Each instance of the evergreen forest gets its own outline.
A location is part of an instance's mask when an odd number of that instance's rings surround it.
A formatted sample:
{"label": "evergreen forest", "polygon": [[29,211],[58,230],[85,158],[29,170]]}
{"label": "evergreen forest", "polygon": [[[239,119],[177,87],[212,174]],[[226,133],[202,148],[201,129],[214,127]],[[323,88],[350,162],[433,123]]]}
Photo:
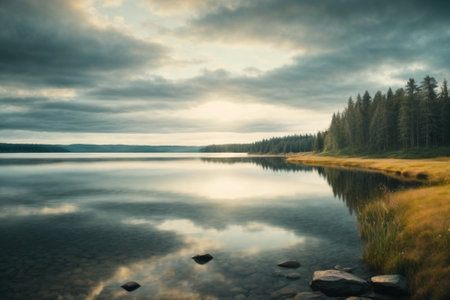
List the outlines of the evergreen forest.
{"label": "evergreen forest", "polygon": [[426,76],[419,84],[411,77],[404,88],[399,88],[394,92],[389,88],[385,95],[379,90],[372,98],[367,91],[361,97],[358,93],[356,100],[349,98],[347,106],[343,111],[333,114],[330,126],[326,131],[317,133],[314,145],[315,152],[344,150],[381,152],[392,150],[403,150],[415,147],[435,147],[450,146],[450,102],[447,85],[447,81],[444,80],[438,92],[438,83],[434,77]]}
{"label": "evergreen forest", "polygon": [[315,136],[313,135],[291,135],[293,136],[275,137],[248,144],[235,144],[213,145],[206,146],[201,149],[202,152],[235,152],[269,154],[304,152],[312,151],[314,146]]}

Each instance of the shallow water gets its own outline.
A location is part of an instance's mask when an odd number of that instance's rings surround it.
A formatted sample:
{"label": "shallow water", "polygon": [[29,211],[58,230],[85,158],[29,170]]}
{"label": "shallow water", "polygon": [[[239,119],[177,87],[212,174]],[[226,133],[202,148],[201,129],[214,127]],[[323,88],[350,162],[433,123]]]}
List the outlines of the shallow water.
{"label": "shallow water", "polygon": [[[259,158],[233,154],[4,154],[0,155],[0,299],[124,299],[229,299],[238,298],[263,299],[278,298],[292,291],[310,291],[308,283],[315,270],[332,268],[335,264],[356,267],[355,273],[364,277],[371,276],[370,272],[360,260],[361,248],[354,211],[375,195],[411,185],[379,174],[292,165],[279,158]],[[197,253],[210,253],[215,258],[205,265],[198,265],[190,258]],[[282,269],[276,264],[285,260],[298,260],[302,266],[296,270]],[[130,280],[139,282],[142,287],[129,294],[119,286]],[[289,273],[298,273],[302,278],[294,281],[285,278]]]}

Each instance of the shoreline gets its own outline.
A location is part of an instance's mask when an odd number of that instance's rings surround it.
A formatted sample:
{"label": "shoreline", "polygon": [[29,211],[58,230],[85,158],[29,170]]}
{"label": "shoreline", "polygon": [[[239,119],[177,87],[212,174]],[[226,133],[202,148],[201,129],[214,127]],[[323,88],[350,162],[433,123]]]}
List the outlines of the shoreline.
{"label": "shoreline", "polygon": [[432,184],[446,184],[450,183],[450,157],[442,157],[422,159],[408,159],[384,158],[341,157],[320,156],[311,152],[306,153],[294,154],[287,156],[287,161],[291,163],[298,163],[306,165],[323,166],[328,166],[349,169],[355,169],[380,173],[403,180],[415,180]]}
{"label": "shoreline", "polygon": [[405,180],[416,180],[427,184],[423,186],[394,192],[389,192],[382,198],[374,199],[357,213],[357,220],[361,239],[366,243],[362,254],[363,260],[377,271],[385,274],[399,273],[406,276],[410,285],[411,299],[445,299],[446,295],[450,294],[450,267],[448,263],[450,256],[450,157],[443,157],[428,159],[402,159],[380,158],[344,157],[320,156],[313,153],[302,153],[287,156],[287,162],[315,166],[323,166],[367,171],[381,173],[394,178]]}

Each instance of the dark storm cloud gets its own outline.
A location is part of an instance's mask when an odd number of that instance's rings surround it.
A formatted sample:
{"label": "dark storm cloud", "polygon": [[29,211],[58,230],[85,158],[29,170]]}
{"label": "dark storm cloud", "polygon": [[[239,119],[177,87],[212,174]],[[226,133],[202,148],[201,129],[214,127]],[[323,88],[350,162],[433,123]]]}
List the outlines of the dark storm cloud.
{"label": "dark storm cloud", "polygon": [[[446,13],[450,8],[450,2],[446,1],[334,1],[265,0],[252,2],[234,9],[224,8],[199,17],[178,32],[200,41],[207,36],[209,40],[216,40],[228,43],[257,42],[285,47],[305,52],[296,58],[293,63],[271,71],[257,78],[238,78],[230,83],[258,97],[295,105],[304,105],[308,103],[313,106],[325,104],[335,101],[346,101],[341,98],[371,87],[387,89],[387,86],[377,86],[369,76],[379,71],[380,66],[393,67],[398,74],[391,76],[405,81],[410,77],[431,74],[437,77],[447,75],[450,64],[450,19]],[[424,69],[418,71],[403,69],[414,63],[425,65]]]}
{"label": "dark storm cloud", "polygon": [[139,40],[111,28],[100,29],[93,26],[82,12],[68,1],[62,1],[2,0],[0,6],[0,82],[6,83],[59,86],[89,86],[93,85],[104,77],[119,77],[129,71],[146,67],[155,67],[161,65],[166,59],[167,49],[160,45]]}
{"label": "dark storm cloud", "polygon": [[[225,70],[207,71],[202,75],[183,81],[141,82],[125,83],[123,87],[99,89],[91,93],[96,96],[152,99],[161,97],[176,101],[185,101],[191,96],[204,96],[212,91],[227,95],[229,100],[243,101],[243,99],[316,109],[340,107],[350,95],[354,95],[368,89],[373,93],[377,90],[385,91],[389,86],[376,75],[382,71],[381,66],[392,68],[391,78],[406,82],[409,77],[414,77],[418,80],[429,73],[441,80],[448,75],[450,64],[450,20],[445,13],[450,7],[450,2],[442,1],[333,1],[264,0],[247,2],[241,6],[231,8],[227,6],[199,16],[177,31],[183,35],[208,44],[211,40],[236,43],[257,42],[282,46],[307,52],[294,58],[291,63],[256,76],[234,76]],[[424,68],[406,68],[417,63]]]}
{"label": "dark storm cloud", "polygon": [[[242,40],[271,42],[277,45],[284,44],[289,46],[328,52],[355,45],[361,45],[376,41],[394,44],[410,40],[414,46],[418,42],[417,39],[431,35],[438,36],[448,32],[444,24],[449,24],[447,13],[450,7],[449,1],[418,1],[402,0],[398,1],[332,0],[255,0],[234,8],[225,7],[208,14],[201,15],[179,31],[185,35],[197,36],[202,39],[207,36],[208,40],[215,39],[229,42],[234,40],[241,42]],[[331,47],[326,50],[322,47]]]}

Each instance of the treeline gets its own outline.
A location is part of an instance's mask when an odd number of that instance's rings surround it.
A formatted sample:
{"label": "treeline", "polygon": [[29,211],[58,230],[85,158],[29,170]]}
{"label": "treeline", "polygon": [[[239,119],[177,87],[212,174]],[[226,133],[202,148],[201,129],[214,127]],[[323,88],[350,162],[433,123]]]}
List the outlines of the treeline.
{"label": "treeline", "polygon": [[313,135],[291,135],[293,136],[280,137],[276,137],[268,139],[264,139],[260,141],[248,144],[233,144],[215,145],[211,145],[201,148],[201,152],[239,152],[248,153],[271,154],[303,152],[313,151],[315,136]]}
{"label": "treeline", "polygon": [[323,151],[338,151],[348,149],[359,151],[379,151],[408,149],[414,147],[425,147],[450,146],[450,101],[446,81],[443,82],[438,93],[438,84],[435,78],[427,76],[418,84],[411,77],[405,87],[398,89],[394,92],[389,88],[386,95],[379,91],[372,98],[366,90],[362,97],[358,94],[355,102],[351,97],[344,111],[333,114],[330,126],[326,131],[317,133],[313,149],[318,152]]}

